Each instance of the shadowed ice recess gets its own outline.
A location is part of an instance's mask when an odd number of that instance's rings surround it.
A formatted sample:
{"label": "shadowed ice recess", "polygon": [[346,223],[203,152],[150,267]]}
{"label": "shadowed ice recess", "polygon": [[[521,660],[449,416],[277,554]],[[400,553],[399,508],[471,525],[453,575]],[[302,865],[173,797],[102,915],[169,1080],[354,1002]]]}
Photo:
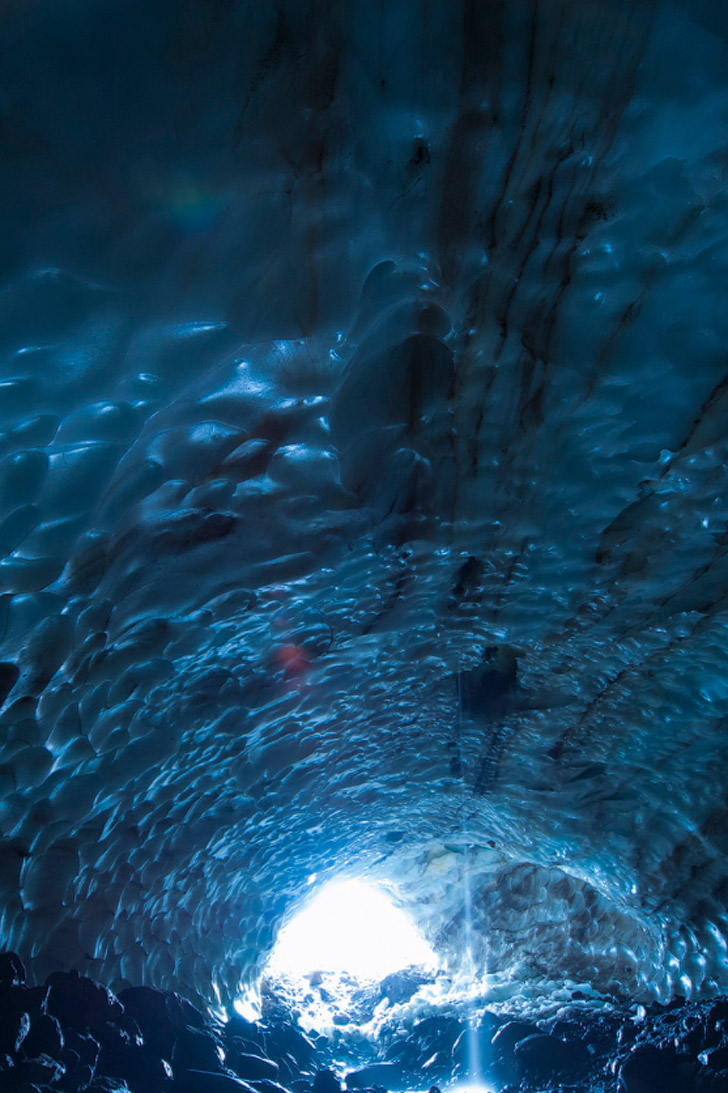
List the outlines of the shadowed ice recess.
{"label": "shadowed ice recess", "polygon": [[[719,3],[658,0],[352,1],[8,0],[0,18],[0,196],[0,934],[40,981],[51,969],[77,969],[116,988],[146,983],[229,1006],[260,975],[279,931],[319,884],[363,878],[387,888],[447,969],[514,1007],[581,992],[645,1001],[728,991],[728,648],[728,363],[726,146],[728,17]],[[473,908],[463,912],[465,874]]]}

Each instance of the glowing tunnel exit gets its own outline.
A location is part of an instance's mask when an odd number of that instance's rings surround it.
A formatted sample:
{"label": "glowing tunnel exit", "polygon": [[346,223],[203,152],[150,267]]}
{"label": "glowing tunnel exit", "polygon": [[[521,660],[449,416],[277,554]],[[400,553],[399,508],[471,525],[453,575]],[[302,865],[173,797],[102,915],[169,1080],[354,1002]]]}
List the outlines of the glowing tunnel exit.
{"label": "glowing tunnel exit", "polygon": [[307,975],[314,971],[345,972],[356,978],[381,979],[391,973],[409,966],[435,969],[438,962],[433,950],[419,933],[405,912],[395,906],[381,889],[361,881],[351,880],[328,885],[281,930],[267,967],[267,973],[283,978]]}

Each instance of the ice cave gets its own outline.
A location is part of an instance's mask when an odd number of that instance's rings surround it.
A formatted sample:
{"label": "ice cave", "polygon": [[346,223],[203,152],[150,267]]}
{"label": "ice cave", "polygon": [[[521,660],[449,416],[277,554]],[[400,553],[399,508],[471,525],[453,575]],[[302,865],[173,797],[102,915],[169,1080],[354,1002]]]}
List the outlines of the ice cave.
{"label": "ice cave", "polygon": [[717,0],[1,0],[0,30],[0,1089],[22,1093],[340,1093],[341,1089],[610,1093],[726,1093],[728,1076],[728,6]]}

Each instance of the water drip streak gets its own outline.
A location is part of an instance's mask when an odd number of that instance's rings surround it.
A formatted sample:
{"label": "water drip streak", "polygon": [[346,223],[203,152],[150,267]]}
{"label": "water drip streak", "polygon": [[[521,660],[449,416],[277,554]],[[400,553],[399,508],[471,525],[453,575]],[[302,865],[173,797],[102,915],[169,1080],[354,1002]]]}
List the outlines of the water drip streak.
{"label": "water drip streak", "polygon": [[483,1075],[477,1024],[477,1009],[474,1001],[476,972],[474,953],[472,881],[469,856],[470,850],[470,840],[468,836],[465,770],[462,760],[462,676],[459,670],[457,678],[458,701],[457,706],[457,735],[462,773],[461,782],[462,791],[461,800],[461,829],[463,840],[463,915],[465,943],[466,972],[470,979],[470,984],[466,1012],[467,1076],[474,1085],[483,1085]]}

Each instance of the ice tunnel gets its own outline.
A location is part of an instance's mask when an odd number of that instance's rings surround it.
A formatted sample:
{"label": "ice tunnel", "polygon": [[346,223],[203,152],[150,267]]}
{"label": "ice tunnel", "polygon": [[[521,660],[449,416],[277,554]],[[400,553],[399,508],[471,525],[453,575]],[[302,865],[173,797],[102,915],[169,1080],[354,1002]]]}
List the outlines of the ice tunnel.
{"label": "ice tunnel", "polygon": [[228,1007],[259,979],[282,927],[326,884],[365,880],[387,892],[433,950],[452,985],[469,975],[504,1006],[575,996],[645,1006],[712,999],[728,991],[728,310],[725,305],[728,263],[728,13],[717,0],[3,0],[0,16],[0,808],[0,948],[18,953],[34,981],[73,970],[117,992],[140,985],[176,992],[202,1009]]}

